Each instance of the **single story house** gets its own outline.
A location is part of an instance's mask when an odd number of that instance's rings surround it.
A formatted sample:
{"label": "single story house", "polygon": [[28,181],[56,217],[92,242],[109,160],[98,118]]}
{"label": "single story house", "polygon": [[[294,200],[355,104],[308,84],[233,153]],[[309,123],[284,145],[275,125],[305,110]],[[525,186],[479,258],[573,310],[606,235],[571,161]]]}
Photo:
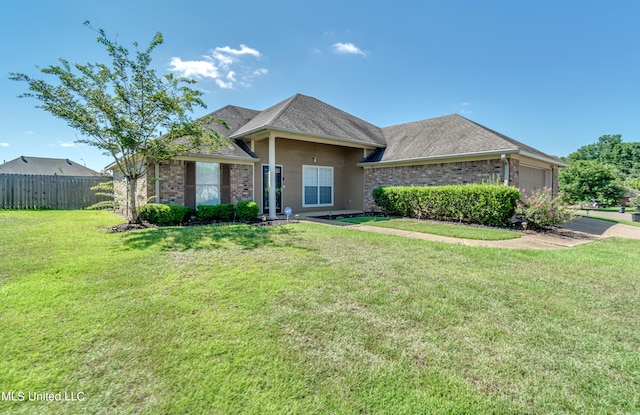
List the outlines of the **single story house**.
{"label": "single story house", "polygon": [[101,174],[71,160],[67,159],[49,158],[20,156],[20,157],[9,161],[0,165],[0,174],[46,175],[83,176],[98,176]]}
{"label": "single story house", "polygon": [[287,206],[297,213],[324,210],[370,210],[374,207],[372,189],[386,185],[435,185],[458,184],[500,180],[506,184],[529,190],[546,186],[558,192],[558,168],[566,165],[563,161],[456,114],[404,124],[381,128],[312,97],[297,94],[263,111],[228,105],[209,115],[227,121],[229,130],[216,126],[217,131],[230,139],[232,145],[213,151],[203,150],[154,165],[147,174],[147,186],[139,186],[143,199],[195,207],[200,204],[233,203],[244,200],[255,200],[263,213],[274,219]]}

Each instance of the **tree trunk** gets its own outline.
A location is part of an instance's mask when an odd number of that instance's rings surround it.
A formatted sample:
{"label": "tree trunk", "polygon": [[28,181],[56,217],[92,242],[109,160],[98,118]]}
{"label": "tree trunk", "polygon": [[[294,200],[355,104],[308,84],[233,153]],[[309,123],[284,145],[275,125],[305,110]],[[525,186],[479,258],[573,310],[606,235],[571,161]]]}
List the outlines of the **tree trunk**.
{"label": "tree trunk", "polygon": [[139,214],[138,216],[136,200],[137,196],[137,178],[128,178],[129,196],[129,223],[139,223],[140,221]]}

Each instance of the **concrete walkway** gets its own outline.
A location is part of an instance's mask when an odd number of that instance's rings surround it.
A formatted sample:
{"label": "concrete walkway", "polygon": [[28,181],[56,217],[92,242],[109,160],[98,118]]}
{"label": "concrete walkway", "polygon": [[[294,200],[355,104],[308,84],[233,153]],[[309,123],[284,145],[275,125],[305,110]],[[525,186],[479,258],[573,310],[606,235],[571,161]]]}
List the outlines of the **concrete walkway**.
{"label": "concrete walkway", "polygon": [[517,239],[493,241],[463,239],[422,233],[364,225],[359,225],[331,220],[327,220],[308,217],[303,220],[335,226],[344,226],[356,230],[386,234],[439,242],[454,243],[470,246],[515,249],[557,249],[568,248],[609,237],[620,237],[640,240],[640,228],[586,217],[578,217],[572,221],[560,226],[552,233],[541,233],[529,232]]}

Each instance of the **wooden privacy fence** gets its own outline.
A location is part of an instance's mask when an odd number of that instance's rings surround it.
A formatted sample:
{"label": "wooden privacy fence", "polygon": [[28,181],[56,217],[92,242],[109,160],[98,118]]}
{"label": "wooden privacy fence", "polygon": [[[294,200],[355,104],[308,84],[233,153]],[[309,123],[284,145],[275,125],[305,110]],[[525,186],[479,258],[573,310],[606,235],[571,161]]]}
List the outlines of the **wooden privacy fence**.
{"label": "wooden privacy fence", "polygon": [[51,175],[0,174],[0,208],[9,209],[33,209],[44,208],[69,210],[78,209],[83,209],[100,201],[106,200],[105,196],[97,196],[90,188],[102,182],[111,181],[112,177],[65,176]]}

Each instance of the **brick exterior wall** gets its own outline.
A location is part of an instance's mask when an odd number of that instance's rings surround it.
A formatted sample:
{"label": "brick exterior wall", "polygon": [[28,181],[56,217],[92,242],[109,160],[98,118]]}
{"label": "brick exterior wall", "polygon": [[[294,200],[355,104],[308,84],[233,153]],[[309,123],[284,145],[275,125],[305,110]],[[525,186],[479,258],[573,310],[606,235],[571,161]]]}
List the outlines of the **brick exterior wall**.
{"label": "brick exterior wall", "polygon": [[240,201],[254,200],[253,189],[253,167],[249,165],[233,164],[230,167],[230,190],[231,202],[235,204]]}
{"label": "brick exterior wall", "polygon": [[[186,162],[181,160],[169,160],[160,163],[160,203],[166,204],[185,205],[185,200]],[[230,178],[230,195],[232,204],[240,201],[253,200],[253,170],[251,165],[234,164],[230,164],[229,172]],[[155,202],[155,169],[152,165],[148,172],[149,184],[146,195],[151,203]]]}
{"label": "brick exterior wall", "polygon": [[[116,170],[113,174],[114,184],[114,196],[118,204],[117,213],[124,216],[128,217],[129,213],[129,195],[127,191],[127,186],[126,181],[122,173]],[[137,180],[136,197],[136,207],[147,203],[147,181],[146,176]]]}
{"label": "brick exterior wall", "polygon": [[[364,172],[364,210],[370,210],[375,208],[372,193],[373,189],[382,186],[430,186],[456,184],[477,183],[499,177],[501,181],[504,180],[504,168],[500,159],[432,164],[424,165],[366,168]],[[517,162],[515,167],[510,165],[510,180],[517,175]]]}
{"label": "brick exterior wall", "polygon": [[[166,204],[185,205],[185,191],[186,171],[185,162],[181,160],[170,160],[161,162],[159,167],[160,173],[160,203]],[[155,182],[150,186],[150,191],[155,197]],[[153,176],[155,169],[151,168],[148,173]]]}

